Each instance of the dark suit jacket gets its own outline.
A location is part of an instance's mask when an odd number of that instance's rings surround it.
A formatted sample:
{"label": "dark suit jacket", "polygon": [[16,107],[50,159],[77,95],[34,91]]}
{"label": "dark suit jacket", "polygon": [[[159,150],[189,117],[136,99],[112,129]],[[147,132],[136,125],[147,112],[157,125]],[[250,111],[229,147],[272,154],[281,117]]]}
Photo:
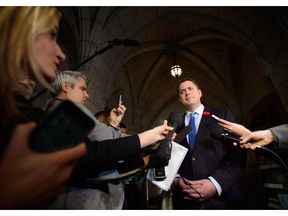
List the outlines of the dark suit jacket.
{"label": "dark suit jacket", "polygon": [[287,170],[288,164],[288,124],[283,124],[281,125],[269,128],[276,136],[279,142],[275,143],[274,142],[270,145],[264,146],[262,149],[256,148],[255,151],[265,157],[267,157],[272,160],[279,164],[284,166]]}
{"label": "dark suit jacket", "polygon": [[[194,180],[207,179],[210,175],[222,186],[222,195],[218,197],[218,194],[211,198],[205,201],[205,208],[210,209],[224,209],[229,208],[228,195],[232,189],[240,181],[242,176],[241,163],[243,160],[243,150],[235,147],[232,144],[224,143],[218,140],[211,138],[210,134],[211,128],[221,128],[211,116],[213,114],[223,119],[234,122],[234,118],[228,110],[222,109],[214,109],[205,107],[203,113],[196,137],[193,150],[189,150],[178,172],[181,176],[190,180]],[[181,192],[175,190],[173,193],[173,204],[175,209],[180,209],[201,208],[203,202],[185,201],[183,198]],[[188,148],[187,138],[180,144]],[[179,132],[184,126],[183,124],[179,129]]]}
{"label": "dark suit jacket", "polygon": [[277,136],[278,140],[278,148],[281,149],[288,149],[288,124],[282,124],[284,125],[280,125],[275,127],[270,128],[271,131]]}

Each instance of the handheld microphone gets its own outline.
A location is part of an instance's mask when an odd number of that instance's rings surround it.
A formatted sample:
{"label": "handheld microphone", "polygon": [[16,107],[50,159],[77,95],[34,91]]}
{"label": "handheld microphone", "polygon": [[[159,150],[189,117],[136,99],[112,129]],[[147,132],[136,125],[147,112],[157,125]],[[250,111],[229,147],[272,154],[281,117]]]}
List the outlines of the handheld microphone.
{"label": "handheld microphone", "polygon": [[[221,135],[223,139],[226,139],[234,142],[239,143],[242,141],[240,138],[233,136],[232,136],[228,133],[222,133]],[[257,145],[256,145],[256,147],[261,147]]]}
{"label": "handheld microphone", "polygon": [[169,131],[169,132],[166,137],[165,140],[167,140],[171,141],[172,139],[172,137],[176,130],[178,126],[182,125],[183,123],[183,113],[179,111],[175,111],[171,113],[168,118],[168,123],[172,128],[173,126],[173,130]]}
{"label": "handheld microphone", "polygon": [[192,129],[191,125],[188,125],[182,129],[177,135],[174,140],[174,142],[179,143],[181,143],[191,131]]}
{"label": "handheld microphone", "polygon": [[137,46],[141,43],[139,41],[131,39],[122,39],[124,40],[119,39],[115,39],[112,41],[107,41],[110,43],[116,46],[124,45],[125,46]]}
{"label": "handheld microphone", "polygon": [[[228,140],[234,142],[236,142],[238,145],[242,140],[240,138],[232,135],[227,132],[224,132],[223,129],[217,128],[213,129],[210,132],[211,137],[220,141],[223,139],[224,140]],[[258,148],[262,148],[262,146],[256,145],[254,145]]]}
{"label": "handheld microphone", "polygon": [[155,168],[167,166],[169,161],[171,157],[171,151],[172,145],[171,143],[172,137],[174,133],[178,126],[183,124],[183,115],[181,112],[177,111],[171,113],[169,118],[168,119],[170,123],[170,126],[173,127],[173,130],[169,131],[167,135],[164,140],[162,140],[155,154],[151,155],[149,160],[151,167],[153,167]]}
{"label": "handheld microphone", "polygon": [[[278,163],[283,165],[286,169],[288,169],[287,165],[277,153],[270,149],[264,146],[261,146],[254,144],[256,147],[255,152],[256,152],[264,156],[265,157],[269,158],[274,161]],[[232,136],[232,135],[226,132],[225,133],[222,129],[216,128],[218,129],[212,129],[210,132],[211,137],[220,141],[223,140],[229,140],[238,144],[242,140],[238,137]]]}

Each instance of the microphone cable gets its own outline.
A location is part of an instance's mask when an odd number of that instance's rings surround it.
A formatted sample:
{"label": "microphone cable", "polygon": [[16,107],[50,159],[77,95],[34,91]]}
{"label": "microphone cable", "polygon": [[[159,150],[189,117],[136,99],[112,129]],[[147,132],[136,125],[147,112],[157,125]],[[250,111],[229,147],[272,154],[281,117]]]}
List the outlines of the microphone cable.
{"label": "microphone cable", "polygon": [[187,186],[188,186],[199,195],[202,203],[202,205],[200,209],[201,210],[203,210],[205,206],[205,199],[197,190],[193,188],[191,184],[185,180],[181,175],[180,177]]}
{"label": "microphone cable", "polygon": [[286,169],[288,169],[288,168],[286,164],[278,154],[272,150],[266,147],[257,145],[256,146],[255,152],[256,150],[257,149],[261,149],[266,151],[270,153],[275,156],[278,160],[285,168]]}
{"label": "microphone cable", "polygon": [[[261,151],[257,153],[260,153],[262,150],[262,153],[270,153],[270,154],[275,157],[272,159],[271,156],[267,155],[263,157],[267,157],[276,162],[277,164],[277,162],[283,166],[286,168],[284,169],[288,169],[287,165],[286,164],[282,159],[280,155],[279,155],[274,151],[264,146],[257,145],[252,143],[252,145],[255,145],[256,147],[254,151],[257,152],[257,148],[258,149]],[[236,146],[238,146],[238,145],[241,140],[240,138],[232,136],[227,133],[222,133],[221,136],[225,139],[231,140],[232,141],[236,143],[235,147]],[[217,138],[214,131],[213,130],[212,136]]]}

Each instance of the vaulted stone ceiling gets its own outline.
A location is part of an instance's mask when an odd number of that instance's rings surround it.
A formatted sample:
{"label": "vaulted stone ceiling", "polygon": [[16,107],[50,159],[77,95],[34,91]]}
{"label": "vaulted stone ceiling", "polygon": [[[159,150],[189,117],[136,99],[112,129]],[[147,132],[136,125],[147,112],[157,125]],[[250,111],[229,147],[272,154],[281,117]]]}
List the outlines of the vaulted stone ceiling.
{"label": "vaulted stone ceiling", "polygon": [[[250,112],[256,104],[268,95],[277,92],[287,113],[288,108],[287,89],[287,55],[288,11],[286,7],[133,7],[59,7],[63,14],[60,27],[59,41],[67,56],[67,60],[62,64],[62,69],[72,69],[96,52],[105,50],[102,54],[97,55],[80,68],[90,79],[89,89],[90,97],[87,105],[94,113],[105,109],[114,107],[117,103],[119,94],[123,94],[123,101],[127,108],[124,120],[131,132],[136,132],[151,127],[157,119],[163,119],[172,111],[176,109],[183,109],[178,102],[176,91],[177,80],[186,77],[190,77],[198,81],[204,95],[202,102],[208,106],[229,108],[238,120],[244,122]],[[134,39],[140,42],[140,46],[111,46],[106,42],[118,39]],[[183,68],[183,73],[180,78],[175,78],[170,75],[170,69],[174,62],[172,53],[176,53],[176,61]]]}

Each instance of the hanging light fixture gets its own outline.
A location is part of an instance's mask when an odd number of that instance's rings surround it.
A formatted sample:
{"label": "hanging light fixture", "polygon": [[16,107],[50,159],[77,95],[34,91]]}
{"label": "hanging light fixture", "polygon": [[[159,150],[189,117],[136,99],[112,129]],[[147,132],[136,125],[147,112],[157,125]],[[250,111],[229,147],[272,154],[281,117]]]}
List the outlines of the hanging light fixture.
{"label": "hanging light fixture", "polygon": [[176,61],[176,56],[174,51],[173,54],[174,64],[171,68],[171,75],[174,77],[178,77],[182,74],[182,70],[180,65],[178,65]]}

